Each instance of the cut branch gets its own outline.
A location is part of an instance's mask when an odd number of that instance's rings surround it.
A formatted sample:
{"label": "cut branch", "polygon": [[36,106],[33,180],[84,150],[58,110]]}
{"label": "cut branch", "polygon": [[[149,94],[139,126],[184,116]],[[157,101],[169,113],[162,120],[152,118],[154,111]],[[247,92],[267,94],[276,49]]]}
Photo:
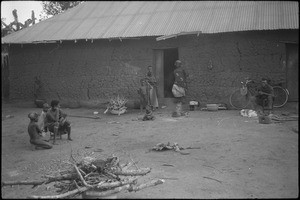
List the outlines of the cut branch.
{"label": "cut branch", "polygon": [[18,185],[39,185],[43,184],[47,182],[47,180],[43,180],[39,181],[13,181],[1,182],[1,187],[7,186]]}
{"label": "cut branch", "polygon": [[159,179],[157,180],[153,180],[146,183],[141,184],[137,186],[133,186],[127,191],[131,192],[134,191],[138,191],[148,187],[155,186],[159,184],[161,184],[165,182],[163,179]]}
{"label": "cut branch", "polygon": [[93,187],[92,186],[86,183],[86,182],[82,176],[77,166],[75,164],[74,167],[80,179],[84,185],[85,186],[89,188]]}
{"label": "cut branch", "polygon": [[122,186],[106,191],[100,192],[93,190],[88,191],[86,192],[87,194],[88,195],[100,197],[106,197],[116,193],[118,193],[126,189],[129,189],[131,187],[128,183],[127,185]]}
{"label": "cut branch", "polygon": [[110,183],[100,183],[95,187],[98,189],[104,189],[117,187],[128,184],[131,184],[137,180],[136,176],[135,178],[130,178],[127,180],[122,181],[118,181]]}
{"label": "cut branch", "polygon": [[151,168],[142,168],[138,170],[134,170],[120,171],[114,171],[113,173],[116,175],[131,176],[135,176],[144,175],[150,172],[151,170]]}
{"label": "cut branch", "polygon": [[1,187],[7,186],[18,185],[34,185],[34,186],[38,185],[47,184],[52,182],[66,180],[70,180],[74,179],[74,176],[72,175],[63,175],[65,176],[51,177],[46,177],[49,179],[45,180],[41,180],[37,181],[38,180],[24,181],[11,181],[1,182]]}
{"label": "cut branch", "polygon": [[67,192],[59,195],[45,196],[34,196],[36,195],[32,196],[31,196],[27,198],[34,199],[58,199],[67,197],[75,195],[75,194],[84,192],[90,189],[91,188],[85,187],[81,187],[81,188]]}
{"label": "cut branch", "polygon": [[126,164],[123,166],[121,166],[123,172],[124,171],[125,171],[133,165],[139,162],[137,161],[135,162],[130,162]]}

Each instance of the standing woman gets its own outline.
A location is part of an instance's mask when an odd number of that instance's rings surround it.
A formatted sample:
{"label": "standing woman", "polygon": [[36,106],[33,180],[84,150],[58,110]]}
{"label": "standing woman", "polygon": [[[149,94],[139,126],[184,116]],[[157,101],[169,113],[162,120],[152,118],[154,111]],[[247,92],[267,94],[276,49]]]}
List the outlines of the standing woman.
{"label": "standing woman", "polygon": [[172,88],[172,92],[175,98],[176,102],[176,110],[173,114],[172,116],[175,117],[177,117],[185,115],[185,112],[182,111],[182,105],[185,99],[186,94],[187,90],[187,79],[189,75],[188,74],[182,67],[182,64],[180,60],[176,60],[175,62],[175,66],[176,68],[174,71],[175,80]]}
{"label": "standing woman", "polygon": [[155,108],[157,109],[159,105],[158,106],[157,89],[157,82],[155,77],[153,73],[153,69],[152,66],[148,66],[148,71],[146,75],[146,82],[148,83],[147,86],[149,93],[149,103],[153,111]]}

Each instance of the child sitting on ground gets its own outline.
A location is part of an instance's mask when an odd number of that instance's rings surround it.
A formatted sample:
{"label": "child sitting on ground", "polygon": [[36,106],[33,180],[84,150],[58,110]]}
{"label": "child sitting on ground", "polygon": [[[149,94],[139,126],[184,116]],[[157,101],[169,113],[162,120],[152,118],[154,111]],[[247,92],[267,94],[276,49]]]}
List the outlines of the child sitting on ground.
{"label": "child sitting on ground", "polygon": [[44,140],[41,134],[42,134],[42,132],[36,122],[38,121],[38,114],[34,112],[30,113],[29,112],[28,116],[30,120],[30,122],[28,126],[28,131],[30,138],[30,143],[35,146],[35,149],[42,148],[47,149],[51,149],[52,147],[52,145],[46,140]]}
{"label": "child sitting on ground", "polygon": [[152,120],[156,119],[155,118],[152,113],[152,109],[151,108],[148,104],[146,107],[146,113],[143,118],[143,121]]}

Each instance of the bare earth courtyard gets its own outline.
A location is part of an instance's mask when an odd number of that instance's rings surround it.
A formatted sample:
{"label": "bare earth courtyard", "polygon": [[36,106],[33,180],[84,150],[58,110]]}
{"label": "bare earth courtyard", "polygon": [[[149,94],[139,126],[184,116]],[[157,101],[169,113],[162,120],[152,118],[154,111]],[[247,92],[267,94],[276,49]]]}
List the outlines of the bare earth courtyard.
{"label": "bare earth courtyard", "polygon": [[[55,169],[58,163],[69,159],[72,148],[73,155],[94,155],[106,157],[113,154],[118,156],[123,163],[131,158],[137,162],[138,167],[151,167],[151,172],[138,180],[141,181],[156,178],[164,179],[165,183],[136,192],[123,192],[116,194],[118,198],[255,198],[295,198],[299,197],[298,147],[298,121],[288,121],[281,123],[259,124],[257,119],[253,118],[242,117],[238,110],[221,110],[214,112],[196,110],[190,112],[189,117],[171,118],[171,108],[160,109],[154,112],[156,119],[152,121],[142,121],[137,119],[143,115],[137,110],[130,110],[125,114],[120,116],[108,114],[103,114],[103,110],[81,108],[75,109],[62,108],[66,113],[74,115],[82,115],[91,116],[95,110],[99,112],[99,119],[68,117],[72,124],[72,135],[73,141],[68,141],[65,136],[54,145],[52,149],[34,151],[30,150],[29,137],[27,130],[29,120],[27,116],[30,111],[41,113],[41,109],[26,105],[19,105],[2,103],[2,154],[1,177],[2,181],[33,180],[39,180],[43,174]],[[25,198],[31,195],[52,195],[56,194],[52,183],[32,188],[32,186],[1,187],[2,198]],[[148,150],[159,143],[168,143],[176,142],[182,147],[200,147],[196,149],[183,150],[186,154],[170,151],[155,152]],[[295,116],[299,112],[288,111]],[[274,111],[279,114],[282,110]],[[11,118],[5,117],[12,114]]]}

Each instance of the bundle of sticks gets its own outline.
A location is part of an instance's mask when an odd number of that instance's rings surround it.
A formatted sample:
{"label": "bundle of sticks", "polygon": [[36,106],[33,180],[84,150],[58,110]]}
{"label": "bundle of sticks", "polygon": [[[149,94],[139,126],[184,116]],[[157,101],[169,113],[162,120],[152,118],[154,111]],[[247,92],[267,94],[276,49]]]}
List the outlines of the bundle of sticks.
{"label": "bundle of sticks", "polygon": [[138,191],[145,188],[164,183],[163,179],[152,180],[148,182],[140,184],[137,183],[138,177],[150,173],[151,169],[149,168],[140,168],[133,170],[128,168],[137,163],[132,161],[125,164],[119,164],[119,157],[113,156],[104,160],[91,157],[85,157],[78,162],[69,162],[69,167],[64,170],[59,172],[59,175],[53,176],[44,176],[45,180],[35,181],[18,181],[2,182],[0,187],[16,185],[32,185],[34,186],[56,182],[53,186],[57,188],[58,195],[44,196],[31,196],[28,198],[41,199],[51,199],[64,198],[78,195],[82,193],[91,192],[98,197],[106,197],[124,190],[133,191]]}
{"label": "bundle of sticks", "polygon": [[125,106],[128,101],[128,99],[123,96],[116,95],[118,96],[110,98],[109,102],[107,106],[107,108],[104,112],[105,115],[108,110],[123,110],[127,108],[126,106]]}

